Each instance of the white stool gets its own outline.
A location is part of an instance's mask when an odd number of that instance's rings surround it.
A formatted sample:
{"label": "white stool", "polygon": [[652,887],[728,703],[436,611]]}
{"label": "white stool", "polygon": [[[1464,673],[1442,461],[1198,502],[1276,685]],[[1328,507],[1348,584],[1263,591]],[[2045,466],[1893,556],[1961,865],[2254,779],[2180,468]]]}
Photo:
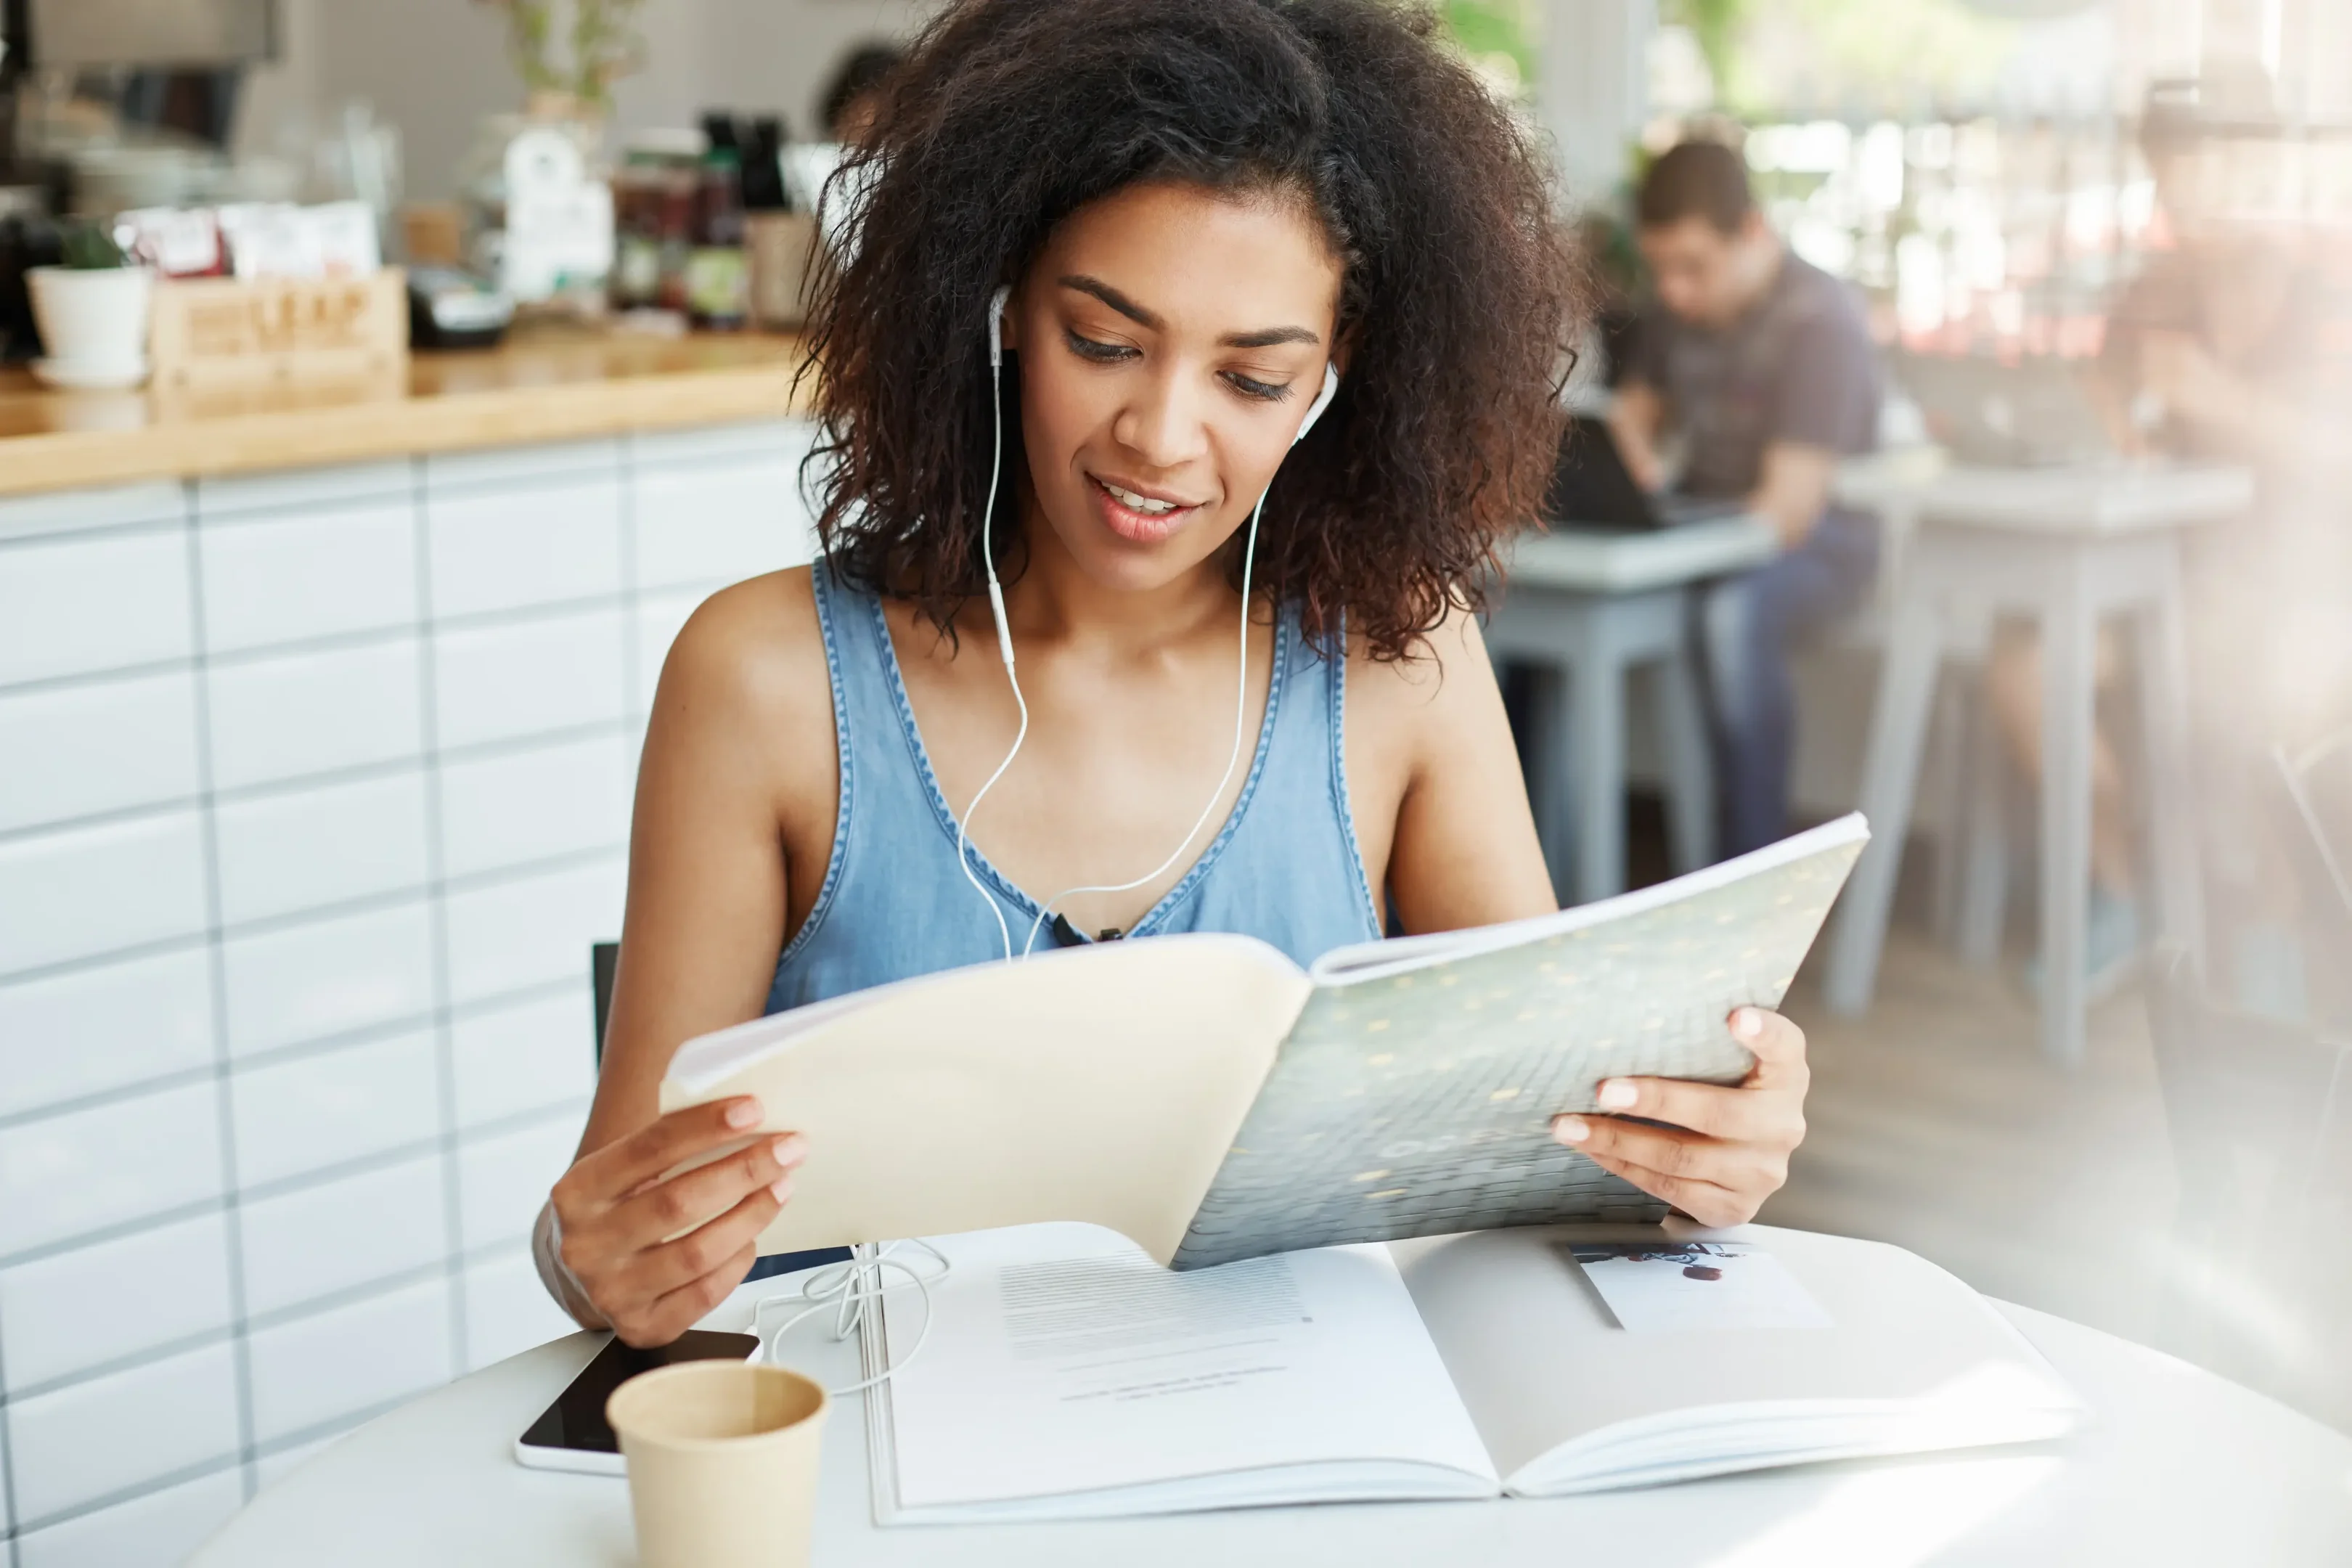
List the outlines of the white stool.
{"label": "white stool", "polygon": [[1618,534],[1562,531],[1525,540],[1517,547],[1485,635],[1493,656],[1534,663],[1546,672],[1534,761],[1536,811],[1553,884],[1580,904],[1613,895],[1625,888],[1625,684],[1634,669],[1648,667],[1668,786],[1670,850],[1676,871],[1696,868],[1713,859],[1715,801],[1709,744],[1689,632],[1688,584],[1762,561],[1773,548],[1769,526],[1743,518],[1643,533]]}
{"label": "white stool", "polygon": [[[1841,905],[1829,957],[1824,996],[1832,1012],[1857,1013],[1868,1006],[1885,935],[1939,668],[1952,632],[2008,614],[2029,617],[2039,630],[2043,682],[2041,886],[2043,1049],[2069,1064],[2083,1055],[2096,634],[2108,616],[2131,617],[2148,756],[2157,915],[2166,937],[2191,952],[2201,951],[2201,917],[2186,727],[2186,679],[2178,529],[2241,511],[2252,498],[2252,478],[2240,468],[2105,467],[2039,471],[1951,469],[1908,499],[1916,521],[1899,570],[1859,804],[1874,834]],[[1965,869],[1959,921],[1963,950],[1983,957],[1997,939],[1999,892],[1989,863]],[[1980,775],[1969,795],[1989,804],[1995,780]]]}

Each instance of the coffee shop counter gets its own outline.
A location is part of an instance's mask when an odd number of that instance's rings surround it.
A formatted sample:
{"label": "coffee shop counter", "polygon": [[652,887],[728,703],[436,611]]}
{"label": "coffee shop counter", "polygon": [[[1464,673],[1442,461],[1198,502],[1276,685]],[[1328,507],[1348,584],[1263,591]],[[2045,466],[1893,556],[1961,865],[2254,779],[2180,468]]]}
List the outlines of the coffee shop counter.
{"label": "coffee shop counter", "polygon": [[[533,342],[486,353],[417,356],[404,387],[179,405],[148,394],[52,394],[0,372],[0,1169],[33,1173],[44,1201],[0,1205],[0,1291],[9,1308],[1,1372],[16,1483],[0,1503],[0,1533],[27,1542],[146,1538],[161,1510],[212,1513],[365,1415],[565,1329],[531,1276],[525,1233],[577,1137],[593,1074],[588,949],[619,931],[636,754],[664,653],[697,604],[727,583],[810,558],[812,524],[798,474],[812,437],[795,399],[796,341],[749,338]],[[147,1410],[169,1442],[79,1441],[99,1403]]]}

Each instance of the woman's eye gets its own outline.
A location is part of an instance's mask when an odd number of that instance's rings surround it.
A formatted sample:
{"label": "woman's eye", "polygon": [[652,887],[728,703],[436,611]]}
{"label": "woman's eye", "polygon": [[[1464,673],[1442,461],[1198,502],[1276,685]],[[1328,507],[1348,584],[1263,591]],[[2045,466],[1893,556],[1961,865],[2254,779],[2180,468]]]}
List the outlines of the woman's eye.
{"label": "woman's eye", "polygon": [[1228,372],[1225,376],[1229,384],[1244,395],[1263,401],[1276,402],[1286,398],[1291,395],[1289,386],[1261,382],[1236,372]]}
{"label": "woman's eye", "polygon": [[1085,337],[1074,331],[1065,328],[1065,337],[1068,347],[1080,357],[1097,363],[1114,363],[1130,357],[1136,351],[1124,345],[1105,342]]}

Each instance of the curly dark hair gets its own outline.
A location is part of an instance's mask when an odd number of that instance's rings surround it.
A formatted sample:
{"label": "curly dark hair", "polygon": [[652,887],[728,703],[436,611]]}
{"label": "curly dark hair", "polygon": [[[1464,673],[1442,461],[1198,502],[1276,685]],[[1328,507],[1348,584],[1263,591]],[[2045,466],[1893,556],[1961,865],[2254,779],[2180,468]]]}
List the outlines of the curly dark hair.
{"label": "curly dark hair", "polygon": [[[1307,633],[1327,644],[1342,621],[1381,658],[1406,658],[1455,604],[1473,604],[1499,540],[1535,516],[1559,445],[1556,382],[1577,307],[1573,266],[1552,212],[1545,164],[1507,108],[1439,42],[1428,10],[1379,0],[961,0],[929,25],[891,79],[874,141],[845,163],[835,192],[861,189],[850,259],[818,290],[811,320],[821,539],[839,571],[871,590],[916,603],[943,632],[985,582],[981,521],[993,442],[985,321],[992,290],[1020,278],[1056,226],[1078,208],[1139,179],[1174,179],[1239,195],[1272,192],[1305,197],[1344,267],[1339,328],[1352,354],[1336,402],[1282,467],[1267,497],[1255,574],[1267,595],[1299,604]],[[1017,364],[1005,362],[1007,452],[1019,458]],[[1008,517],[1019,485],[1009,476],[998,507]]]}

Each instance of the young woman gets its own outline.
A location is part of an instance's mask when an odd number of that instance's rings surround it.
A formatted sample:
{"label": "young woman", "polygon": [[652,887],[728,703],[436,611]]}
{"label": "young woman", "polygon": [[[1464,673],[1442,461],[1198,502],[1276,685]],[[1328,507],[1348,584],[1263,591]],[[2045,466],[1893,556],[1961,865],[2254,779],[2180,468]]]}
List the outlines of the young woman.
{"label": "young woman", "polygon": [[[656,1116],[658,1080],[682,1040],[767,1012],[1043,942],[1218,929],[1256,934],[1298,959],[1380,934],[1391,913],[1411,932],[1512,920],[1555,908],[1472,597],[1498,538],[1533,513],[1558,444],[1550,386],[1573,305],[1541,167],[1509,114],[1434,39],[1429,16],[1375,0],[964,0],[929,27],[899,73],[857,174],[868,181],[855,249],[815,315],[824,561],[727,589],[698,610],[667,658],[641,767],[623,951],[600,1083],[579,1156],[541,1218],[541,1269],[572,1314],[644,1345],[673,1339],[748,1275],[756,1235],[790,1197],[792,1167],[825,1151],[787,1135],[665,1182],[660,1173],[761,1121],[744,1100]],[[1603,1103],[1674,1127],[1562,1116],[1556,1135],[1705,1222],[1744,1221],[1781,1181],[1802,1127],[1803,1038],[1784,1020],[1747,1008],[1727,1022],[1760,1059],[1739,1089],[1628,1079]],[[1008,677],[988,598],[990,562],[1001,576],[1019,695]],[[1002,368],[991,374],[991,299],[1003,288]],[[1298,438],[1330,370],[1337,394]]]}

